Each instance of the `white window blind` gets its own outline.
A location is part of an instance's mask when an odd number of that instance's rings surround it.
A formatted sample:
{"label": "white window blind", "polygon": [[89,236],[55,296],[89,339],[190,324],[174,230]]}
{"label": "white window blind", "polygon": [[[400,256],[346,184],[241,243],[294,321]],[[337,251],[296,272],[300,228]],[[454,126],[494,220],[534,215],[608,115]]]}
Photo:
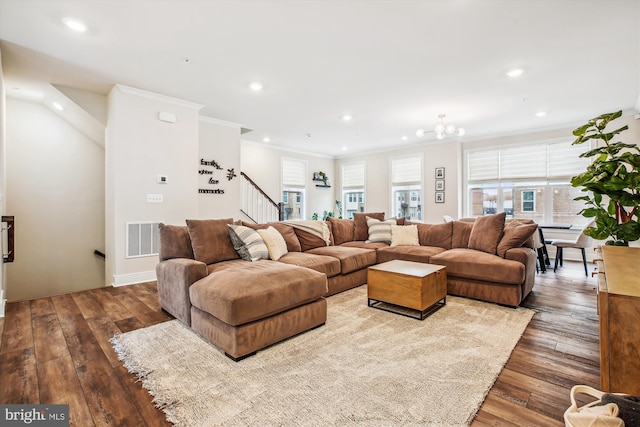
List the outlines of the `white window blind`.
{"label": "white window blind", "polygon": [[393,185],[406,184],[420,184],[422,179],[422,156],[415,156],[413,157],[409,157],[395,158],[391,160],[391,180]]}
{"label": "white window blind", "polygon": [[590,149],[588,144],[572,146],[570,141],[543,143],[534,143],[530,145],[505,147],[467,152],[467,164],[468,168],[467,175],[469,182],[540,178],[546,179],[567,178],[578,174],[585,170],[589,163],[588,159],[579,157],[581,153],[585,152]]}
{"label": "white window blind", "polygon": [[590,162],[588,158],[579,157],[582,153],[587,152],[590,148],[588,143],[573,146],[569,143],[548,144],[549,169],[548,174],[549,178],[553,178],[573,176],[577,175],[585,171]]}
{"label": "white window blind", "polygon": [[499,177],[499,154],[497,149],[492,149],[490,150],[474,151],[468,153],[468,181],[497,180]]}
{"label": "white window blind", "polygon": [[342,185],[343,189],[363,188],[365,183],[365,162],[358,162],[356,163],[342,164]]}
{"label": "white window blind", "polygon": [[283,186],[289,186],[304,187],[306,182],[305,178],[306,174],[306,166],[303,160],[283,158],[282,161],[282,182]]}
{"label": "white window blind", "polygon": [[534,144],[534,145],[500,148],[500,179],[509,179],[526,178],[545,177],[547,172],[546,155],[546,145],[542,145]]}

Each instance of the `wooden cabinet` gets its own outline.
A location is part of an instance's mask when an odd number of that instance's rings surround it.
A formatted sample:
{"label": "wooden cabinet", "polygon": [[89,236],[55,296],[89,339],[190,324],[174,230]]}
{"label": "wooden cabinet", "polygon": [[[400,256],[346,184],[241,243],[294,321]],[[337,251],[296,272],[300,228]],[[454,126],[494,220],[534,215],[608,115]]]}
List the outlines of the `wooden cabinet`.
{"label": "wooden cabinet", "polygon": [[600,347],[600,365],[602,390],[608,392],[616,392],[640,395],[640,248],[603,246],[600,250],[601,254],[599,263],[598,286],[598,304]]}

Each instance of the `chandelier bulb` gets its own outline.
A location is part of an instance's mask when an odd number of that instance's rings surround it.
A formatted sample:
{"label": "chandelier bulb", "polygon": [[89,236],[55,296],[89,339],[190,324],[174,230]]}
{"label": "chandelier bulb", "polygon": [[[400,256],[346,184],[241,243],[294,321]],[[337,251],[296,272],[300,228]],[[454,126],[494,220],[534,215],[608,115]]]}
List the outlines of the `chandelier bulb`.
{"label": "chandelier bulb", "polygon": [[425,133],[425,130],[423,129],[418,129],[416,132],[416,136],[419,137],[423,137]]}
{"label": "chandelier bulb", "polygon": [[451,135],[455,133],[456,129],[455,125],[451,124],[448,124],[445,129],[446,134]]}

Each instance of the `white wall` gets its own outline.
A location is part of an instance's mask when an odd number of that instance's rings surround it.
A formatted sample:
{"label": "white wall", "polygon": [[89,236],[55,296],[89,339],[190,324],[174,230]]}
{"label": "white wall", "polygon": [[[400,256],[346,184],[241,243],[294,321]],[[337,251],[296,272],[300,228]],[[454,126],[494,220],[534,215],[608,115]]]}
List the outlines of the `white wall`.
{"label": "white wall", "polygon": [[[305,161],[307,166],[306,199],[305,219],[311,219],[312,213],[317,212],[321,218],[323,210],[332,211],[335,207],[336,194],[341,194],[337,190],[334,162],[332,158],[283,150],[263,144],[242,140],[241,147],[241,169],[271,198],[277,202],[282,201],[281,168],[281,159],[286,158],[299,159]],[[324,188],[316,187],[317,182],[312,180],[313,172],[323,171],[328,175],[331,188]]]}
{"label": "white wall", "polygon": [[[5,205],[6,185],[6,156],[5,152],[6,140],[6,94],[2,64],[1,51],[0,53],[0,215],[5,215],[6,213]],[[5,302],[6,296],[6,270],[3,262],[0,259],[0,317],[4,317]]]}
{"label": "white wall", "polygon": [[[198,217],[203,219],[210,218],[229,218],[240,219],[241,198],[240,126],[205,117],[200,117],[199,142],[199,157],[193,167],[192,173],[197,174],[199,170],[207,170],[214,173],[198,175],[198,189],[222,190],[224,194],[198,194]],[[199,165],[200,159],[207,161],[215,161],[223,168],[218,170],[211,166]],[[229,169],[233,169],[236,176],[229,181],[228,177]],[[218,181],[217,185],[210,183],[210,179]]]}
{"label": "white wall", "polygon": [[15,215],[15,261],[7,265],[7,299],[14,301],[77,291],[104,286],[104,261],[93,254],[94,249],[104,250],[104,149],[70,125],[50,109],[38,103],[8,99],[6,106],[7,121],[6,136],[7,177],[6,210],[11,215]]}
{"label": "white wall", "polygon": [[[336,187],[336,195],[340,200],[341,186],[340,178],[342,164],[357,161],[365,161],[366,180],[365,187],[365,212],[385,212],[387,217],[392,217],[391,208],[390,158],[414,154],[423,156],[423,221],[427,223],[438,223],[443,221],[443,215],[457,216],[459,205],[458,199],[459,195],[458,191],[460,166],[459,143],[453,140],[446,140],[398,150],[393,150],[366,155],[342,157],[335,161]],[[437,167],[445,167],[445,203],[435,203],[435,171]]]}
{"label": "white wall", "polygon": [[[156,256],[126,259],[126,223],[148,221],[175,224],[184,224],[185,219],[198,217],[198,199],[199,123],[199,105],[117,85],[109,94],[108,107],[108,122],[106,136],[106,226],[107,282],[117,285],[133,283],[155,279]],[[175,113],[176,123],[161,122],[157,115],[161,112]],[[164,203],[147,203],[147,194],[163,194]],[[167,175],[168,184],[157,184],[157,175]]]}

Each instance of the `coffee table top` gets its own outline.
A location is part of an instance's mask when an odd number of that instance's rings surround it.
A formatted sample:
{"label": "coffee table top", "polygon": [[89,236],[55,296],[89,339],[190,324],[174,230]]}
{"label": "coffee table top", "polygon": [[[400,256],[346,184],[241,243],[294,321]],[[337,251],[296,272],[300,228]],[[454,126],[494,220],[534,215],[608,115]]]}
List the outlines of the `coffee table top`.
{"label": "coffee table top", "polygon": [[369,267],[369,269],[377,270],[401,274],[412,276],[423,277],[445,268],[444,266],[401,260],[393,260]]}

